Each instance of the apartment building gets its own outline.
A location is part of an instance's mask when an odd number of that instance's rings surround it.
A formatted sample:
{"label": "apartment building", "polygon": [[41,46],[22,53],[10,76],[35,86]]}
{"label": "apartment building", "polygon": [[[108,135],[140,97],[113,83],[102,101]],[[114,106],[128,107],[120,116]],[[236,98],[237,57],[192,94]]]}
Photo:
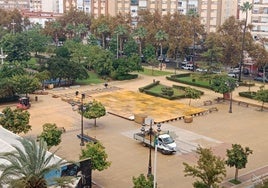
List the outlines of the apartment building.
{"label": "apartment building", "polygon": [[10,8],[10,10],[15,9],[25,10],[30,8],[29,5],[29,0],[0,0],[0,8],[3,9],[9,10]]}
{"label": "apartment building", "polygon": [[231,16],[233,16],[237,17],[238,4],[237,0],[199,0],[198,8],[198,12],[200,17],[201,23],[204,25],[207,32],[215,32],[217,29],[217,27],[223,24],[225,20]]}
{"label": "apartment building", "polygon": [[82,11],[89,14],[90,12],[91,14],[91,0],[77,0],[77,4],[76,2],[77,6],[76,4],[78,10]]}
{"label": "apartment building", "polygon": [[[242,7],[244,2],[248,2],[252,3],[253,7],[251,11],[250,9],[248,12],[248,17],[247,24],[251,24],[253,27],[251,34],[252,34],[254,38],[258,39],[259,38],[268,38],[268,0],[241,0],[239,3],[240,7],[241,5]],[[245,20],[246,16],[246,13],[243,13],[240,9],[239,14],[239,19],[241,20]]]}
{"label": "apartment building", "polygon": [[198,12],[198,0],[179,0],[178,3],[178,10],[181,14],[185,14],[186,15],[189,11],[190,10],[194,10],[192,11]]}

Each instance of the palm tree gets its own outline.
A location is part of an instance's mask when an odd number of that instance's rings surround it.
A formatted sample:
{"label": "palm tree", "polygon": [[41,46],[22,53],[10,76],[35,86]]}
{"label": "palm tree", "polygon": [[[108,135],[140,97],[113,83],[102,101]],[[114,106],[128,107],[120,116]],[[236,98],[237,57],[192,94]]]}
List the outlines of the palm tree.
{"label": "palm tree", "polygon": [[106,47],[105,42],[105,38],[106,34],[111,30],[109,30],[109,26],[107,24],[103,23],[97,28],[98,35],[99,34],[101,34],[102,38],[102,46],[105,50]]}
{"label": "palm tree", "polygon": [[47,183],[44,177],[46,174],[52,170],[60,169],[60,165],[64,164],[63,160],[60,159],[56,161],[53,153],[47,154],[47,147],[46,143],[42,140],[37,143],[34,139],[19,138],[18,140],[22,146],[14,145],[12,146],[16,149],[13,151],[0,153],[0,159],[8,162],[0,164],[0,170],[2,173],[0,177],[0,181],[1,185],[9,184],[7,185],[13,185],[13,187],[36,188],[36,187],[41,188],[47,188]]}
{"label": "palm tree", "polygon": [[239,76],[238,81],[241,82],[242,65],[243,64],[244,54],[245,39],[245,35],[247,27],[248,11],[251,10],[252,10],[253,6],[253,4],[248,2],[244,2],[243,4],[244,5],[240,7],[241,11],[246,13],[246,18],[244,24],[243,32],[242,41],[241,57],[239,68]]}
{"label": "palm tree", "polygon": [[[124,25],[120,25],[116,28],[115,32],[117,35],[117,44],[119,41],[119,49],[121,53],[123,50],[123,38],[126,33],[127,33],[127,30],[125,26]],[[118,51],[118,44],[117,46],[117,51]],[[118,52],[117,52],[117,56],[118,56]]]}
{"label": "palm tree", "polygon": [[[159,42],[160,48],[160,54],[161,58],[163,56],[162,51],[162,45],[163,41],[167,40],[168,39],[168,35],[165,31],[161,30],[159,30],[155,35],[155,39]],[[161,60],[160,70],[162,70],[162,62]]]}
{"label": "palm tree", "polygon": [[134,32],[134,36],[136,36],[138,38],[139,42],[139,52],[141,56],[142,54],[142,43],[145,38],[147,34],[147,32],[146,27],[145,29],[142,25],[141,27],[138,27]]}

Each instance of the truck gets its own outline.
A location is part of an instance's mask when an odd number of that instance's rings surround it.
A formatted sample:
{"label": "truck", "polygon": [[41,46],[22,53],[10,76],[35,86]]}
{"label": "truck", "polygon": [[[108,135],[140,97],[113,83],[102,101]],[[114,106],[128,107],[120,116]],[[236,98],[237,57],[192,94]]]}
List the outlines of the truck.
{"label": "truck", "polygon": [[[134,133],[134,139],[141,142],[144,146],[152,147],[156,147],[155,146],[158,141],[158,144],[157,149],[163,154],[172,154],[176,152],[176,144],[172,137],[170,136],[168,132],[165,132],[159,133],[158,137],[153,131],[153,134],[151,136],[151,144],[150,141],[150,136],[148,131],[144,132]],[[156,138],[158,138],[156,143]]]}

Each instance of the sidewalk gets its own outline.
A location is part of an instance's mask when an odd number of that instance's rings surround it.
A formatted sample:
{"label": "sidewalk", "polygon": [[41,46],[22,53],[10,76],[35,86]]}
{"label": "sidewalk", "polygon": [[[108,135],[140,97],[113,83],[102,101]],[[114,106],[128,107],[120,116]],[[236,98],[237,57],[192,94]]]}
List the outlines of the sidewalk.
{"label": "sidewalk", "polygon": [[252,188],[254,187],[254,183],[261,183],[261,182],[265,177],[267,180],[268,172],[268,166],[265,166],[247,173],[242,175],[238,177],[238,180],[241,181],[241,184],[237,185],[235,185],[227,181],[221,184],[223,187],[228,188],[232,187],[233,188]]}

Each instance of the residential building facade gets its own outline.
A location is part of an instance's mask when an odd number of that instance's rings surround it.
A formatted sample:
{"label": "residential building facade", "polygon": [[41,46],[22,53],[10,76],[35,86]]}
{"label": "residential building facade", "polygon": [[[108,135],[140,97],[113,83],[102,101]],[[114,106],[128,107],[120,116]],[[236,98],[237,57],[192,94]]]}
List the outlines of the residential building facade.
{"label": "residential building facade", "polygon": [[[248,12],[247,24],[251,24],[253,27],[251,32],[253,36],[255,39],[262,38],[268,38],[268,0],[241,0],[239,3],[240,6],[243,6],[243,3],[248,2],[252,3],[253,6],[251,11],[250,9]],[[246,18],[246,13],[240,10],[239,13],[239,19],[241,20],[245,20]]]}
{"label": "residential building facade", "polygon": [[207,32],[215,32],[217,29],[217,27],[223,24],[225,20],[231,16],[233,16],[237,17],[238,4],[237,0],[199,0],[198,8],[198,12],[201,20],[201,23],[204,25]]}

